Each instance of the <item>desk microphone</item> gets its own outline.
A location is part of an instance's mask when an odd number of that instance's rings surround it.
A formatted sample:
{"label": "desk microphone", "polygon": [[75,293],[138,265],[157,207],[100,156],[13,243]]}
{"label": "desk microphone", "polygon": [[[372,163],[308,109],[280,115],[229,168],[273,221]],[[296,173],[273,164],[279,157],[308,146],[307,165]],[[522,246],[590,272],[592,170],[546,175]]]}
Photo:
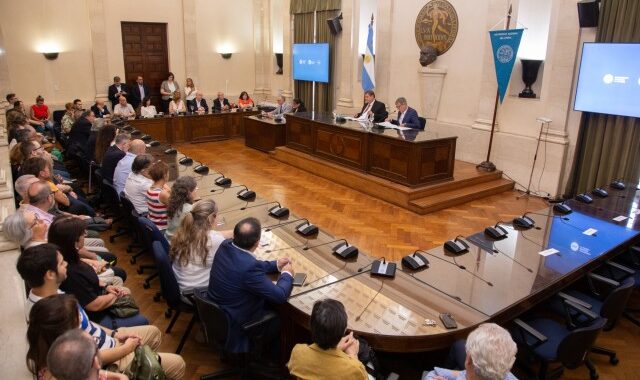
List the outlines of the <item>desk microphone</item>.
{"label": "desk microphone", "polygon": [[457,263],[455,256],[451,258],[453,258],[454,262],[445,259],[423,250],[416,250],[415,253],[421,253],[425,254],[454,266],[458,267],[460,269],[465,271],[474,277],[477,278],[483,282],[490,286],[494,286],[493,285],[490,281],[488,281],[476,274],[467,269],[464,265],[461,265]]}
{"label": "desk microphone", "polygon": [[275,204],[278,206],[275,206],[269,209],[269,215],[279,218],[285,217],[289,215],[289,209],[284,207],[282,207],[280,203],[276,201],[271,201],[273,202],[269,202],[250,206],[246,206],[239,209],[244,210],[257,207],[264,206],[271,204]]}
{"label": "desk microphone", "polygon": [[309,221],[305,218],[300,218],[288,221],[287,221],[273,225],[261,227],[266,232],[272,231],[273,230],[296,222],[303,221]]}
{"label": "desk microphone", "polygon": [[177,149],[172,147],[170,144],[169,146],[165,151],[164,149],[164,154],[171,155],[177,154]]}
{"label": "desk microphone", "polygon": [[559,218],[565,220],[569,220],[569,218],[562,215],[545,214],[541,213],[531,212],[527,212],[522,216],[529,215],[537,215],[555,218]]}
{"label": "desk microphone", "polygon": [[236,186],[225,187],[221,189],[212,189],[210,192],[215,194],[209,194],[211,195],[215,195],[224,193],[227,189],[237,188],[241,187],[245,187],[246,189],[246,186],[242,185],[234,185]]}
{"label": "desk microphone", "polygon": [[222,175],[216,178],[214,183],[218,186],[224,187],[228,187],[232,184],[232,180],[221,173],[218,173]]}
{"label": "desk microphone", "polygon": [[209,167],[201,162],[199,161],[195,161],[199,163],[193,169],[195,173],[196,173],[205,175],[209,173]]}
{"label": "desk microphone", "polygon": [[377,296],[381,291],[384,285],[384,280],[381,281],[381,285],[380,287],[376,293],[371,299],[367,305],[366,305],[362,311],[355,319],[357,321],[359,321],[364,312],[365,312]]}

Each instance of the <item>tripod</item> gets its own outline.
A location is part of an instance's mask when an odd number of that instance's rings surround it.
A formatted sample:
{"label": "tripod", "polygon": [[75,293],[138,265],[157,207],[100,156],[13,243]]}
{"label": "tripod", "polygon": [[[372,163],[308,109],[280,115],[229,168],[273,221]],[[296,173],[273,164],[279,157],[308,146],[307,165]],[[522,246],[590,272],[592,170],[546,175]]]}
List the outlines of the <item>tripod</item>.
{"label": "tripod", "polygon": [[538,155],[541,138],[544,127],[545,124],[549,124],[552,120],[548,118],[544,117],[540,117],[536,119],[541,123],[539,133],[537,140],[536,151],[535,150],[534,158],[530,174],[528,185],[526,191],[517,197],[517,199],[530,196],[532,191],[530,189],[533,175],[537,159],[537,155]]}

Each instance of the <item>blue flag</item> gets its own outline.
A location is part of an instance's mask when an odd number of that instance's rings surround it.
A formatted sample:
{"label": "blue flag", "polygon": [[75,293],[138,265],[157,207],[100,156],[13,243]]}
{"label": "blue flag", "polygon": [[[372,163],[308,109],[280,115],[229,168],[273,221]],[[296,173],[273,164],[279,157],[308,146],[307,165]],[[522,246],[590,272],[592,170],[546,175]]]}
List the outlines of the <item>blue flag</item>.
{"label": "blue flag", "polygon": [[500,100],[502,104],[506,92],[517,54],[523,33],[523,29],[513,29],[509,30],[489,31],[490,35],[494,59],[498,89]]}
{"label": "blue flag", "polygon": [[373,37],[373,19],[368,28],[368,32],[367,45],[365,55],[363,60],[362,81],[362,87],[364,91],[371,90],[375,88],[375,75],[374,60]]}

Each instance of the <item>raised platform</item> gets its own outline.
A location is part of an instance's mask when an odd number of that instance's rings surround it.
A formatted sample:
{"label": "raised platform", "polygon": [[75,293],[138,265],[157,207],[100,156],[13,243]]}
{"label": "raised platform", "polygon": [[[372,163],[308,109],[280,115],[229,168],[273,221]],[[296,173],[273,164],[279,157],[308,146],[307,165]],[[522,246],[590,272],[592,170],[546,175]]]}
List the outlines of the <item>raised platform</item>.
{"label": "raised platform", "polygon": [[342,185],[391,203],[422,215],[491,195],[514,189],[514,182],[502,178],[502,171],[497,171],[489,173],[477,170],[474,164],[456,160],[453,180],[412,188],[326,161],[322,159],[283,146],[270,153],[271,157],[279,161],[309,172]]}

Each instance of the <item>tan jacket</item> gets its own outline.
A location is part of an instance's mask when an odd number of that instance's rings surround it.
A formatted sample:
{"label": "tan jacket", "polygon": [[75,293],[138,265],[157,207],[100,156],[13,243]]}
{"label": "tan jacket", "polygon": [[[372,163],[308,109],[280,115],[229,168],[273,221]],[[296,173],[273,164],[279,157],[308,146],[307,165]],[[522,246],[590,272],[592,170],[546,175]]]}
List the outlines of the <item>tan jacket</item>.
{"label": "tan jacket", "polygon": [[290,374],[301,380],[343,379],[348,380],[353,379],[368,380],[368,376],[363,364],[356,358],[352,358],[342,351],[336,348],[324,350],[315,344],[310,345],[302,344],[297,344],[293,349],[289,363],[287,364]]}

